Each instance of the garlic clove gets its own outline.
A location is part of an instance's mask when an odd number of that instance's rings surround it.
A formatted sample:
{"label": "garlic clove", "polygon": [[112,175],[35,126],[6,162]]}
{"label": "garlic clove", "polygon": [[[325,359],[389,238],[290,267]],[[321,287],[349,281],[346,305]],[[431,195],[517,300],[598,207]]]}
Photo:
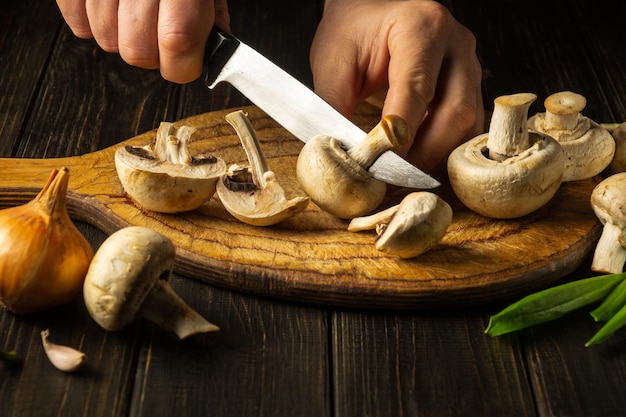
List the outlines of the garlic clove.
{"label": "garlic clove", "polygon": [[53,343],[48,340],[49,334],[49,328],[41,332],[41,336],[44,350],[50,361],[57,369],[66,372],[72,372],[78,370],[87,360],[86,354],[68,346],[64,346]]}

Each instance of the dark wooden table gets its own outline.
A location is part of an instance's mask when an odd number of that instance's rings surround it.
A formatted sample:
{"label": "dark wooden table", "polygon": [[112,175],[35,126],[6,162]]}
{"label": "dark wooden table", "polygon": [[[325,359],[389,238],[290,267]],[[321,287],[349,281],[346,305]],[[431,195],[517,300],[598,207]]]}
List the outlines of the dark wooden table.
{"label": "dark wooden table", "polygon": [[[176,291],[201,314],[222,327],[219,333],[198,336],[181,342],[144,320],[117,332],[104,332],[88,315],[81,301],[42,313],[22,317],[0,310],[0,350],[17,350],[24,365],[11,368],[0,362],[0,416],[316,416],[626,416],[626,330],[600,346],[585,349],[583,345],[598,327],[584,310],[553,322],[496,339],[483,334],[490,316],[505,305],[503,301],[461,310],[401,311],[356,309],[259,298],[174,275],[171,282]],[[0,4],[0,157],[43,158],[78,155],[95,151],[154,128],[161,122],[250,103],[227,85],[208,93],[199,82],[181,86],[163,81],[157,72],[128,67],[118,56],[102,52],[93,42],[76,39],[65,25],[53,1],[3,0]],[[626,121],[626,69],[624,5],[606,0],[535,1],[491,0],[455,1],[450,5],[457,18],[474,31],[483,68],[485,107],[490,110],[494,97],[515,92],[535,92],[540,98],[531,111],[541,111],[543,98],[554,92],[572,89],[589,100],[584,114],[601,123]],[[308,48],[321,12],[320,2],[284,0],[230,0],[234,33],[309,85]],[[64,374],[53,368],[43,353],[39,333],[49,327],[55,341],[78,347],[89,354],[88,367],[77,374]],[[91,225],[78,224],[95,248],[107,237]],[[593,275],[586,260],[581,268],[565,280]]]}

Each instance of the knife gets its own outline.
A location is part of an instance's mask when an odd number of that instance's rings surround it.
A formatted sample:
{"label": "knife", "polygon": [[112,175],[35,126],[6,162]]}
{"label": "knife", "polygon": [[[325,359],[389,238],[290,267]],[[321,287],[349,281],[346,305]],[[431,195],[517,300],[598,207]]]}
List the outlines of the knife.
{"label": "knife", "polygon": [[[223,81],[229,83],[293,135],[304,142],[318,135],[322,134],[336,138],[348,149],[365,138],[366,133],[346,118],[310,89],[256,51],[231,34],[220,28],[214,26],[208,39],[205,55],[205,84],[210,90]],[[440,183],[414,166],[392,151],[385,151],[369,169],[370,174],[375,178],[387,183],[409,188],[428,189],[438,187]]]}

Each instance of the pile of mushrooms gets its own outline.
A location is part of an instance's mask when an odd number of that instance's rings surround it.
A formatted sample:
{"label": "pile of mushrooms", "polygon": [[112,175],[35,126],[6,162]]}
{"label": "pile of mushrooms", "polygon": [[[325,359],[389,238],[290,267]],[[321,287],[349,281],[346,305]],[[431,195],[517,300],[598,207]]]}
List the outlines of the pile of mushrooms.
{"label": "pile of mushrooms", "polygon": [[608,131],[581,113],[586,105],[586,100],[584,96],[568,91],[563,91],[549,96],[544,103],[546,111],[535,115],[528,120],[529,128],[546,134],[557,140],[563,149],[565,156],[565,167],[563,177],[564,182],[590,178],[602,172],[612,162],[615,151],[615,141]]}
{"label": "pile of mushrooms", "polygon": [[449,156],[447,165],[450,182],[454,192],[464,205],[476,212],[488,217],[503,219],[520,217],[535,211],[550,201],[560,186],[565,166],[564,151],[557,141],[548,135],[527,129],[527,115],[529,107],[536,99],[536,95],[531,93],[519,93],[497,97],[494,102],[494,109],[488,132],[472,139],[456,148]]}
{"label": "pile of mushrooms", "polygon": [[401,117],[389,115],[382,118],[360,143],[346,151],[339,138],[322,135],[316,136],[307,142],[302,149],[297,160],[296,171],[297,179],[310,199],[323,210],[341,219],[350,219],[370,213],[379,206],[385,197],[387,188],[385,183],[376,179],[367,171],[380,155],[386,151],[400,146],[410,141],[408,125]]}
{"label": "pile of mushrooms", "polygon": [[157,130],[155,143],[144,147],[124,146],[117,149],[115,155],[115,164],[118,176],[126,193],[142,207],[149,210],[166,213],[178,213],[195,209],[211,198],[215,192],[218,178],[223,174],[226,165],[222,159],[213,156],[199,155],[192,156],[189,151],[189,145],[195,129],[188,126],[176,127],[173,123],[162,122]]}

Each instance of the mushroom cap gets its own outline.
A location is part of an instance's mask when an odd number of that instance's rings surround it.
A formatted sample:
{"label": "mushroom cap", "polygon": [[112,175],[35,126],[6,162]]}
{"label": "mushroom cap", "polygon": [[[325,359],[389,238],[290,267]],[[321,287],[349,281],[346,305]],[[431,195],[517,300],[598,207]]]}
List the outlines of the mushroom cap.
{"label": "mushroom cap", "polygon": [[560,186],[564,168],[564,155],[561,147],[556,140],[546,135],[533,131],[529,132],[531,147],[517,156],[508,158],[501,162],[490,159],[486,156],[488,152],[487,147],[488,133],[480,135],[457,147],[448,158],[448,172],[451,185],[455,193],[462,203],[470,209],[485,216],[495,218],[516,218],[531,213],[546,204],[554,195]]}
{"label": "mushroom cap", "polygon": [[216,190],[216,182],[226,169],[226,164],[221,158],[213,157],[197,158],[190,164],[183,164],[161,161],[153,156],[151,151],[143,147],[121,146],[115,152],[115,164],[118,176],[126,193],[145,209],[166,213],[176,213],[193,210],[197,208],[212,197]]}
{"label": "mushroom cap", "polygon": [[374,178],[361,166],[349,156],[339,140],[325,135],[319,135],[308,141],[301,150],[297,161],[296,172],[298,181],[312,201],[322,209],[340,218],[349,219],[367,214],[380,205],[386,195],[386,184]]}
{"label": "mushroom cap", "polygon": [[615,153],[612,161],[609,166],[611,173],[626,172],[626,122],[625,122],[618,125],[617,127],[612,133],[615,143]]}
{"label": "mushroom cap", "polygon": [[424,192],[414,192],[406,196],[399,205],[395,213],[376,241],[375,246],[378,250],[406,259],[415,257],[433,248],[441,241],[452,221],[453,212],[449,204],[434,193]]}
{"label": "mushroom cap", "polygon": [[87,273],[83,288],[85,305],[92,318],[102,327],[108,330],[118,330],[135,320],[145,298],[159,280],[168,280],[174,265],[175,246],[168,238],[148,228],[139,226],[131,226],[119,230],[108,237],[97,250]]}
{"label": "mushroom cap", "polygon": [[600,220],[602,224],[609,223],[613,224],[623,229],[626,229],[626,172],[621,172],[610,176],[603,180],[595,187],[591,195],[591,204],[595,214]]}

